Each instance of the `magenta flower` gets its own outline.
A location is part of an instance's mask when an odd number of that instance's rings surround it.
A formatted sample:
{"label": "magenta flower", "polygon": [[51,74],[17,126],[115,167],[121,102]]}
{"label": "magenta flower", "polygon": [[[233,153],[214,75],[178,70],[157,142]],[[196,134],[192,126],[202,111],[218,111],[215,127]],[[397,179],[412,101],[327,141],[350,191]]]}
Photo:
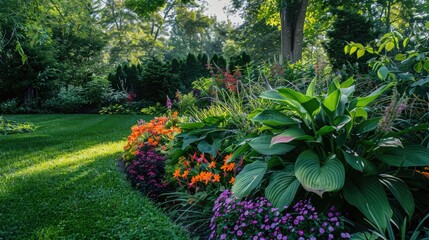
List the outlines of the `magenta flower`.
{"label": "magenta flower", "polygon": [[172,107],[172,103],[169,97],[167,95],[166,105],[167,109],[171,109]]}

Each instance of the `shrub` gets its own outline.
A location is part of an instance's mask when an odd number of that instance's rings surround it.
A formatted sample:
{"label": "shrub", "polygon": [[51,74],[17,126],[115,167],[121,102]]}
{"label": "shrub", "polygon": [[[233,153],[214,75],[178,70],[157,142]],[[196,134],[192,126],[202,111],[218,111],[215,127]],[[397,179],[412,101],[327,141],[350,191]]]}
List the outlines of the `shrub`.
{"label": "shrub", "polygon": [[120,114],[134,114],[136,113],[130,110],[125,108],[124,105],[120,104],[112,104],[114,105],[110,105],[107,107],[102,107],[98,114],[100,114],[104,115],[105,114],[109,115]]}
{"label": "shrub", "polygon": [[327,215],[319,214],[309,200],[300,201],[295,204],[291,210],[288,206],[283,209],[274,208],[269,201],[263,197],[259,197],[254,199],[240,201],[232,194],[230,190],[225,190],[216,201],[213,209],[214,215],[210,222],[210,227],[211,233],[209,239],[278,239],[282,240],[291,239],[309,239],[313,240],[318,239],[350,239],[350,233],[344,232],[344,222],[340,213],[335,211],[335,207],[331,207]]}
{"label": "shrub", "polygon": [[131,181],[132,185],[141,191],[153,200],[157,200],[160,194],[164,193],[166,191],[167,183],[163,181],[164,176],[165,172],[165,159],[161,153],[152,145],[146,143],[139,147],[135,154],[136,158],[127,166],[126,171],[129,180]]}
{"label": "shrub", "polygon": [[49,99],[44,103],[44,107],[48,110],[53,112],[68,113],[75,113],[81,111],[85,104],[89,103],[88,102],[84,95],[84,91],[83,87],[70,85],[67,87],[61,87],[59,93],[54,97]]}
{"label": "shrub", "polygon": [[5,101],[1,103],[0,104],[0,113],[7,114],[12,114],[17,112],[18,108],[18,103],[16,99],[12,99]]}
{"label": "shrub", "polygon": [[85,99],[87,99],[89,104],[97,108],[104,104],[108,99],[106,99],[106,94],[104,93],[108,92],[109,86],[109,81],[103,78],[97,77],[95,78],[84,85],[84,93],[83,95]]}

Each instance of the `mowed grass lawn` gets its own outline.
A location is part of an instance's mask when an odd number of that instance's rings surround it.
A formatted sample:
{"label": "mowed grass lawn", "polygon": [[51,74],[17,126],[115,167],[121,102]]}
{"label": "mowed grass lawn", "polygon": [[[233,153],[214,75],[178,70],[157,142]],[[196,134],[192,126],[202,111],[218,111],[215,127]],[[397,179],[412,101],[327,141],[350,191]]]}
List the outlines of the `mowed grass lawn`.
{"label": "mowed grass lawn", "polygon": [[36,131],[29,133],[0,136],[0,239],[188,239],[188,235],[170,221],[168,217],[155,207],[137,191],[133,190],[117,166],[117,161],[130,132],[130,128],[142,116],[70,115],[17,115],[5,117],[12,120],[33,122],[37,127]]}

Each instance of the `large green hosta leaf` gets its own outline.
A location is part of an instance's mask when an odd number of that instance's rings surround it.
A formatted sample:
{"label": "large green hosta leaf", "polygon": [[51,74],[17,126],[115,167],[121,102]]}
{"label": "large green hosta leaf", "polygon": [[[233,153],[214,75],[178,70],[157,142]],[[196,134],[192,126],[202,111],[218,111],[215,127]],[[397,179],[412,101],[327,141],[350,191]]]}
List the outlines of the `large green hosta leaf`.
{"label": "large green hosta leaf", "polygon": [[361,157],[354,152],[349,150],[341,150],[346,161],[351,167],[359,171],[364,173],[366,175],[374,175],[377,171],[377,169],[375,165],[370,161],[366,159]]}
{"label": "large green hosta leaf", "polygon": [[401,205],[410,218],[411,216],[412,218],[415,206],[414,200],[412,194],[409,189],[405,182],[398,178],[394,176],[385,174],[380,174],[380,182],[388,188]]}
{"label": "large green hosta leaf", "polygon": [[272,137],[274,136],[268,135],[264,135],[259,137],[255,138],[250,141],[249,140],[249,145],[256,151],[261,154],[266,155],[281,155],[286,153],[289,152],[295,148],[295,146],[283,143],[272,145],[271,146]]}
{"label": "large green hosta leaf", "polygon": [[388,219],[392,218],[393,213],[388,201],[387,196],[384,190],[382,185],[379,181],[377,177],[359,177],[353,180],[347,181],[344,187],[343,192],[345,200],[360,210],[365,216],[368,220],[377,226],[382,230],[385,231],[388,223]]}
{"label": "large green hosta leaf", "polygon": [[308,191],[313,192],[321,196],[325,192],[338,191],[343,187],[345,179],[345,170],[343,164],[334,156],[329,157],[323,165],[323,167],[321,163],[319,157],[313,150],[308,150],[301,153],[298,158],[295,165],[295,174],[297,178],[304,188]]}
{"label": "large green hosta leaf", "polygon": [[256,161],[252,163],[247,165],[246,165],[242,171],[237,175],[233,186],[232,187],[232,192],[240,199],[250,194],[252,190],[259,186],[264,176],[267,169],[267,163],[265,163],[260,161]]}
{"label": "large green hosta leaf", "polygon": [[285,114],[275,110],[264,110],[252,118],[252,121],[261,123],[272,127],[288,125],[295,125],[299,122],[297,122],[293,119],[285,115]]}
{"label": "large green hosta leaf", "polygon": [[279,172],[272,175],[270,179],[270,183],[265,190],[265,195],[268,200],[277,208],[282,209],[286,206],[289,206],[293,200],[298,189],[300,185],[300,183],[297,179],[292,173],[288,172]]}
{"label": "large green hosta leaf", "polygon": [[356,106],[359,107],[364,107],[371,103],[372,102],[377,98],[385,91],[394,85],[396,84],[394,83],[393,82],[386,85],[384,85],[380,87],[365,97],[358,97]]}
{"label": "large green hosta leaf", "polygon": [[429,149],[426,148],[418,144],[404,144],[404,148],[389,148],[385,153],[377,155],[379,159],[392,166],[401,167],[428,166],[429,164]]}

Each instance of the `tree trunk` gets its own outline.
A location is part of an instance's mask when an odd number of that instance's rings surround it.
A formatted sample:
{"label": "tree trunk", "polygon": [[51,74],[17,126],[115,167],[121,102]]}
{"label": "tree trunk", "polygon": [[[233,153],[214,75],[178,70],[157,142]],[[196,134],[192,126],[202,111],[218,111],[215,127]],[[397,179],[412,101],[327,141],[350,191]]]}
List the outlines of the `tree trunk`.
{"label": "tree trunk", "polygon": [[304,26],[306,14],[306,12],[308,4],[308,0],[302,0],[301,3],[299,11],[297,17],[296,21],[294,37],[293,48],[293,58],[292,62],[296,62],[302,58],[302,54],[303,44],[304,34],[303,29],[304,31]]}
{"label": "tree trunk", "polygon": [[286,61],[294,63],[302,58],[302,53],[304,33],[304,27],[306,12],[308,5],[308,0],[302,0],[296,5],[291,5],[287,3],[287,0],[282,0],[282,5],[280,10],[281,24],[281,49],[280,62],[282,63]]}
{"label": "tree trunk", "polygon": [[280,14],[281,20],[281,48],[280,63],[283,63],[282,64],[286,61],[291,61],[292,55],[292,28],[291,23],[288,18],[287,10],[287,6],[285,2],[284,4],[286,5],[282,7]]}

